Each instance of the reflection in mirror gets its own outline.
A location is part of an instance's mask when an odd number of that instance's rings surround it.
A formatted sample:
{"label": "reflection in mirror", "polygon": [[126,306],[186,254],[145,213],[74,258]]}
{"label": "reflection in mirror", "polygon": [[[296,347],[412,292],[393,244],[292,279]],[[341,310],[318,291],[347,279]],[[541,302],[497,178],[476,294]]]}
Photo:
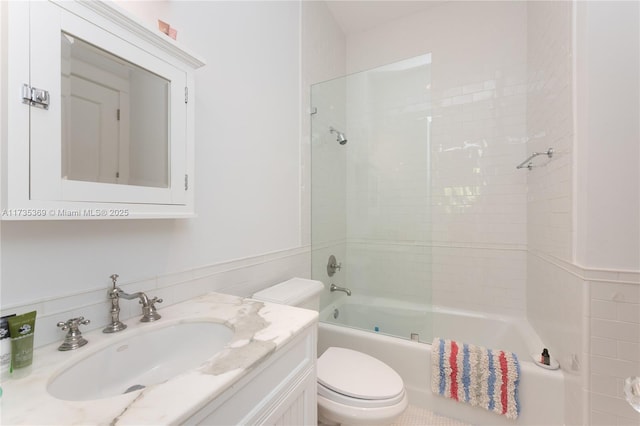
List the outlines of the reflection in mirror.
{"label": "reflection in mirror", "polygon": [[67,33],[61,32],[62,74],[61,78],[62,152],[62,178],[71,180],[167,188],[169,184],[169,81]]}

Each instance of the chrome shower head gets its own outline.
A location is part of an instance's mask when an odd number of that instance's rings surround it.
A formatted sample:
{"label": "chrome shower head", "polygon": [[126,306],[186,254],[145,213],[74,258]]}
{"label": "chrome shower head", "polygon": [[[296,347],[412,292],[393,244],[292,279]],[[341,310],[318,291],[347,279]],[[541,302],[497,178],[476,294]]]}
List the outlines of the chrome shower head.
{"label": "chrome shower head", "polygon": [[343,133],[331,126],[329,127],[330,133],[336,133],[337,137],[337,143],[338,141],[340,145],[345,145],[347,142],[347,140],[344,134],[345,133]]}

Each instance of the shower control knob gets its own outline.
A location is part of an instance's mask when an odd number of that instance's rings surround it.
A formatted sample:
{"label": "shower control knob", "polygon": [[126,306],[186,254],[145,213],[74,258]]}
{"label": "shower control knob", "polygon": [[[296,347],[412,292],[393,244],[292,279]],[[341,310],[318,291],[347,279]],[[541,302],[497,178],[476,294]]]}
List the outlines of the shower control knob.
{"label": "shower control knob", "polygon": [[337,264],[337,261],[334,255],[330,255],[327,265],[327,273],[329,277],[332,277],[335,273],[336,271],[341,270],[341,262]]}

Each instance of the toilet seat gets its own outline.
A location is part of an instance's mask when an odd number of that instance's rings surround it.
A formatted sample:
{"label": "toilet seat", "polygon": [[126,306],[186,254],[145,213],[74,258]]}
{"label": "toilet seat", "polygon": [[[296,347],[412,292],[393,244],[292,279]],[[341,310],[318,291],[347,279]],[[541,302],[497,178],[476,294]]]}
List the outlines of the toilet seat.
{"label": "toilet seat", "polygon": [[336,403],[356,408],[383,408],[395,405],[401,402],[405,396],[404,390],[393,398],[389,399],[385,399],[371,400],[355,398],[344,395],[329,389],[320,383],[318,383],[317,386],[318,395]]}
{"label": "toilet seat", "polygon": [[371,408],[391,406],[398,403],[405,397],[404,386],[402,379],[394,370],[379,360],[364,353],[344,348],[330,347],[322,354],[317,363],[318,394],[326,398],[339,403],[355,407]]}

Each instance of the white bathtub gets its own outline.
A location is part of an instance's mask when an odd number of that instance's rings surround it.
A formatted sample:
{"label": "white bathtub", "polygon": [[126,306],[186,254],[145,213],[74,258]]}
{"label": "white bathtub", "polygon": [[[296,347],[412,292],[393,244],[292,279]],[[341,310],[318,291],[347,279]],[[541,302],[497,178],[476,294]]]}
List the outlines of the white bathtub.
{"label": "white bathtub", "polygon": [[[540,352],[543,346],[538,336],[525,320],[435,307],[392,300],[357,296],[344,297],[320,312],[318,355],[331,346],[339,346],[361,351],[376,357],[394,368],[403,378],[411,404],[427,408],[439,414],[477,425],[559,425],[564,423],[564,379],[561,370],[551,371],[537,366],[531,361],[530,354]],[[435,395],[431,391],[431,347],[432,335],[496,349],[508,350],[517,353],[520,362],[521,374],[519,394],[521,411],[517,421],[512,421],[503,416]],[[409,340],[411,333],[418,333],[420,342]],[[403,335],[405,338],[390,337],[384,333]],[[339,313],[337,319],[333,318],[336,308]]]}

